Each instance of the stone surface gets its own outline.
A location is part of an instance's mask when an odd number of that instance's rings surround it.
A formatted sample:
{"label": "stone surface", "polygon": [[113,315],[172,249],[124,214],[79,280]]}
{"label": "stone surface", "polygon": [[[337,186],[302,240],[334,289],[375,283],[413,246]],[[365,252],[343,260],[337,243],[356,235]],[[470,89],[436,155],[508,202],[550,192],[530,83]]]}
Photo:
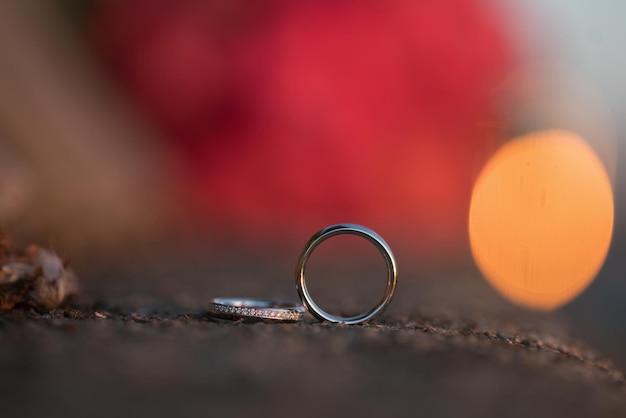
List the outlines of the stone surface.
{"label": "stone surface", "polygon": [[172,416],[210,414],[277,416],[297,415],[302,416],[377,416],[397,413],[427,416],[518,416],[551,417],[626,416],[626,388],[623,375],[607,361],[583,345],[540,334],[520,332],[513,324],[496,326],[486,322],[468,323],[437,316],[399,316],[364,325],[345,326],[320,323],[311,318],[296,324],[247,323],[213,319],[202,312],[128,311],[101,307],[58,310],[42,314],[30,311],[7,311],[0,316],[0,405],[13,416]]}
{"label": "stone surface", "polygon": [[[572,332],[582,326],[559,314],[537,314],[514,307],[501,299],[481,279],[466,273],[430,276],[402,269],[395,299],[385,313],[369,324],[353,326],[320,323],[307,314],[303,322],[282,324],[236,322],[208,317],[205,308],[212,297],[267,297],[297,300],[290,263],[267,264],[250,260],[186,264],[174,257],[172,264],[137,265],[123,272],[109,272],[82,280],[85,288],[80,305],[50,311],[16,310],[0,312],[0,407],[6,416],[113,417],[231,416],[304,417],[336,416],[515,417],[626,417],[626,386],[621,371]],[[337,307],[337,314],[350,314],[366,305],[385,286],[377,271],[349,274],[344,282],[325,271],[311,276],[312,293],[324,306]]]}

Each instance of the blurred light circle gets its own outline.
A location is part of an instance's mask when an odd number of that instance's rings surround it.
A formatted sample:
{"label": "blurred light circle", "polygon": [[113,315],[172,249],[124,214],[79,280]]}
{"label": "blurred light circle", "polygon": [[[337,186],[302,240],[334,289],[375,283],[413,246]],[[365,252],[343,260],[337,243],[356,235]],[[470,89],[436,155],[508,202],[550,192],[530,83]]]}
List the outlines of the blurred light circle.
{"label": "blurred light circle", "polygon": [[590,284],[602,266],[610,245],[614,213],[611,183],[599,158],[585,141],[572,132],[555,130],[528,134],[511,141],[498,150],[481,171],[473,189],[469,217],[469,234],[472,252],[478,266],[490,284],[506,298],[522,306],[540,310],[552,310],[574,299]]}

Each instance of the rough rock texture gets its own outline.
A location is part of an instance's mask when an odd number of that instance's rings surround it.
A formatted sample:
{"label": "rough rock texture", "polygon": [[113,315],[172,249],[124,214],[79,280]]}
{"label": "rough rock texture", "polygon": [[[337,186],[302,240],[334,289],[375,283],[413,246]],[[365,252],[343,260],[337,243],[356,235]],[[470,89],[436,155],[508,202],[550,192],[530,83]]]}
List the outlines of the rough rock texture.
{"label": "rough rock texture", "polygon": [[[241,295],[293,299],[296,295],[289,272],[270,266],[224,264],[221,268],[161,264],[150,272],[140,267],[125,274],[108,274],[97,280],[85,281],[89,293],[101,300],[41,313],[30,309],[6,311],[0,314],[0,403],[3,416],[89,417],[260,416],[266,417],[377,416],[469,417],[626,417],[626,386],[623,375],[611,362],[571,336],[567,322],[558,316],[537,315],[509,306],[479,280],[442,276],[432,287],[407,271],[401,276],[394,304],[370,325],[345,326],[320,323],[307,315],[305,322],[293,324],[246,323],[212,319],[201,306],[212,297]],[[339,309],[347,311],[353,304],[338,280],[314,288],[320,300],[340,300]],[[353,298],[378,284],[376,275],[359,277],[360,287],[348,282]]]}
{"label": "rough rock texture", "polygon": [[24,416],[143,416],[164,417],[206,414],[250,415],[267,416],[377,416],[402,413],[413,416],[610,417],[626,416],[626,388],[623,375],[586,346],[543,335],[519,332],[514,326],[497,326],[487,323],[464,323],[440,317],[413,317],[387,318],[378,323],[355,326],[330,325],[310,319],[298,324],[246,323],[212,319],[202,312],[127,311],[103,308],[57,310],[44,314],[28,311],[5,312],[0,318],[0,402],[3,410]]}

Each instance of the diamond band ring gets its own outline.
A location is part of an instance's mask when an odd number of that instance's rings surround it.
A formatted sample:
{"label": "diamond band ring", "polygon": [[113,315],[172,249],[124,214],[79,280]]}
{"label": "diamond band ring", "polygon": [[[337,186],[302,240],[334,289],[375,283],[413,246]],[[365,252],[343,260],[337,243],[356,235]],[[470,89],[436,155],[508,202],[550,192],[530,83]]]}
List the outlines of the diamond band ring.
{"label": "diamond band ring", "polygon": [[[356,324],[370,320],[381,313],[390,302],[395,292],[397,281],[397,271],[396,262],[389,246],[378,234],[368,228],[353,224],[338,224],[323,229],[310,238],[300,256],[296,270],[296,287],[301,300],[309,312],[318,319],[335,323]],[[385,292],[377,304],[370,310],[362,314],[350,317],[343,317],[335,316],[321,309],[313,300],[308,290],[305,279],[305,270],[306,264],[311,254],[317,246],[327,239],[341,234],[350,234],[362,237],[373,243],[385,259],[387,270],[387,284]]]}
{"label": "diamond band ring", "polygon": [[285,301],[269,299],[245,298],[215,298],[210,301],[207,310],[210,315],[219,318],[235,320],[239,319],[262,320],[284,322],[295,322],[301,320],[306,309],[301,304]]}

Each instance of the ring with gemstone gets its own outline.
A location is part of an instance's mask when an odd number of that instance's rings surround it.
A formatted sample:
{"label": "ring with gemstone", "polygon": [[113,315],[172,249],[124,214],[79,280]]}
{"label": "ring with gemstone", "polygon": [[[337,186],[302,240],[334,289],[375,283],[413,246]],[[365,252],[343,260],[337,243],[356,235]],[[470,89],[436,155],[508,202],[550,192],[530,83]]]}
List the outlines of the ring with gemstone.
{"label": "ring with gemstone", "polygon": [[301,320],[306,310],[303,305],[293,302],[270,299],[248,298],[215,298],[210,300],[207,310],[211,316],[224,319],[237,320],[241,319],[286,322],[295,322]]}
{"label": "ring with gemstone", "polygon": [[[318,319],[335,323],[350,324],[356,324],[368,321],[383,312],[392,299],[397,285],[397,269],[395,259],[389,246],[379,235],[370,229],[363,226],[352,224],[338,224],[323,229],[310,238],[300,256],[296,270],[296,288],[301,300],[309,312]],[[385,292],[377,304],[367,312],[352,317],[342,317],[333,315],[323,310],[315,303],[308,290],[305,278],[305,269],[307,261],[315,248],[328,238],[344,234],[350,234],[362,237],[373,243],[385,259],[387,270],[387,283]]]}

